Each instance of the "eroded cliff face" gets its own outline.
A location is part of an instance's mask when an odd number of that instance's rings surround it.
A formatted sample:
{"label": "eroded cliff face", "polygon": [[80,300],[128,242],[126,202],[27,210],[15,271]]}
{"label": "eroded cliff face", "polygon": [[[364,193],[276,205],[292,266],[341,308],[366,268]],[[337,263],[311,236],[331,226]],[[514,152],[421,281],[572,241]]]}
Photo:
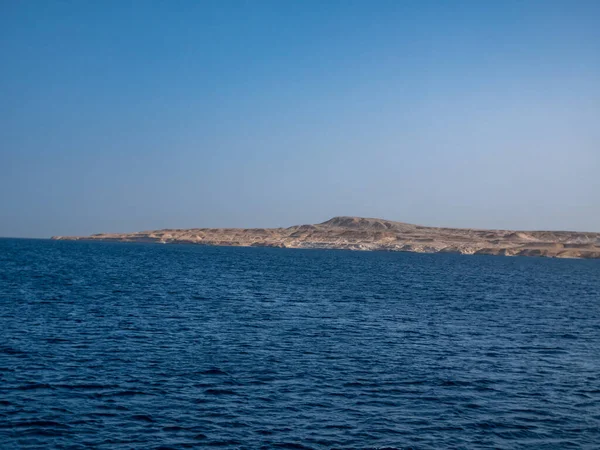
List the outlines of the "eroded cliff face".
{"label": "eroded cliff face", "polygon": [[407,251],[425,253],[450,252],[466,254],[484,254],[518,256],[536,256],[574,258],[600,258],[600,233],[593,233],[558,231],[523,231],[464,229],[428,227],[379,219],[352,217],[335,217],[320,224],[268,229],[262,228],[239,229],[229,228],[169,229],[131,233],[106,233],[83,237],[52,237],[58,240],[87,240],[137,242],[181,243],[232,246],[259,246],[293,248],[318,248],[364,250]]}

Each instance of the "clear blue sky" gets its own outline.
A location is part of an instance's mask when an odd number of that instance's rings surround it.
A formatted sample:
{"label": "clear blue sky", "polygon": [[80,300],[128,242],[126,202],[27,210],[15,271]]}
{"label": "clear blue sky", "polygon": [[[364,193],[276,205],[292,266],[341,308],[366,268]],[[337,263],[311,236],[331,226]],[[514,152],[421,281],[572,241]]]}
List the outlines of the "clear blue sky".
{"label": "clear blue sky", "polygon": [[282,226],[323,221],[334,215],[356,215],[442,226],[600,231],[600,1],[331,1],[32,1],[0,0],[0,236],[47,236],[179,227]]}

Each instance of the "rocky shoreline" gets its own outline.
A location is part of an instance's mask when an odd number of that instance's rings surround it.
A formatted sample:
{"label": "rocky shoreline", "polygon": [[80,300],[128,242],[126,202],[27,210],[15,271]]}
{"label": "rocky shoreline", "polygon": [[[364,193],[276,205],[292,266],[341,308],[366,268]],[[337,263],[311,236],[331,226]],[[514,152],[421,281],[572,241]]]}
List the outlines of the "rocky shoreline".
{"label": "rocky shoreline", "polygon": [[600,233],[560,231],[523,231],[468,229],[428,227],[379,219],[352,217],[335,217],[323,223],[311,225],[299,225],[286,228],[220,228],[168,229],[130,233],[102,233],[84,237],[74,236],[54,236],[54,240],[80,240],[134,242],[180,243],[220,246],[261,246],[265,247],[400,251],[424,253],[435,253],[446,252],[466,254],[481,254],[515,256],[534,256],[568,258],[600,258]]}

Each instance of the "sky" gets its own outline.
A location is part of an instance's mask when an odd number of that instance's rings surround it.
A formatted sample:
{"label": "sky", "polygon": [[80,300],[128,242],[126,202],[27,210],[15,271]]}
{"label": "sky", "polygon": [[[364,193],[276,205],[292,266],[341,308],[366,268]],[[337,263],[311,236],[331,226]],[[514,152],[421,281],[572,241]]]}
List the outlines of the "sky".
{"label": "sky", "polygon": [[600,231],[600,2],[595,0],[489,1],[368,0],[238,1],[36,1],[0,0],[0,236],[34,237],[197,227],[274,227],[321,222],[338,215],[374,217],[433,226]]}

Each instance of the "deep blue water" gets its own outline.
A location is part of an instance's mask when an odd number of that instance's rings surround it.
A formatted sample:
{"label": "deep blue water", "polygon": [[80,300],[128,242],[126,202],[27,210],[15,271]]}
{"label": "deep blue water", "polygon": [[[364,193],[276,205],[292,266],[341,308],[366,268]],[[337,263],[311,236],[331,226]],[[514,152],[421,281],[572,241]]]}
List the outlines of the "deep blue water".
{"label": "deep blue water", "polygon": [[222,448],[380,448],[600,448],[600,261],[419,254],[43,241],[0,239],[0,442],[2,448],[177,448],[218,446]]}

